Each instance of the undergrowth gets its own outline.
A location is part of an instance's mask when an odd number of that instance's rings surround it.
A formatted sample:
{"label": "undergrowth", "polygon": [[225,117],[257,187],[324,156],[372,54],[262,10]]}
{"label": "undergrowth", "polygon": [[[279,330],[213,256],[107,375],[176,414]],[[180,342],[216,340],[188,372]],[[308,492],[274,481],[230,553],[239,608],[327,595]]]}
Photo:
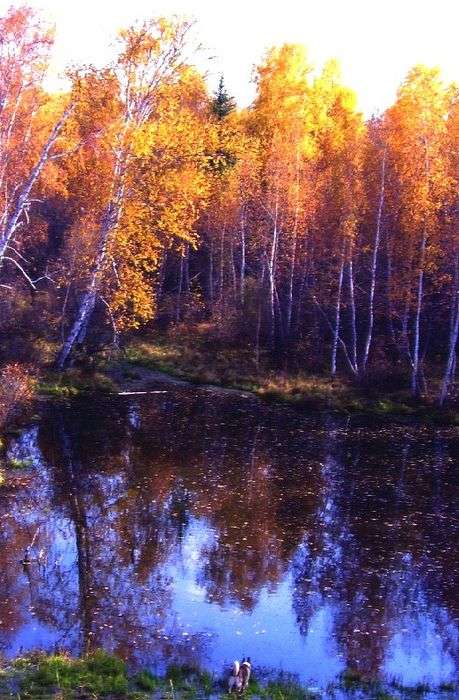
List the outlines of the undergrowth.
{"label": "undergrowth", "polygon": [[111,366],[117,366],[124,380],[135,379],[135,367],[161,372],[199,384],[208,384],[250,392],[266,400],[290,404],[303,410],[332,411],[347,414],[366,414],[386,418],[398,417],[402,419],[419,418],[435,423],[459,425],[459,413],[452,408],[439,409],[428,399],[413,399],[407,389],[371,387],[371,382],[363,385],[342,377],[333,377],[296,371],[274,370],[266,356],[262,356],[259,363],[255,362],[253,348],[248,347],[216,346],[203,335],[188,333],[182,337],[179,333],[171,336],[158,335],[148,341],[142,340],[131,341],[120,353],[117,360]]}

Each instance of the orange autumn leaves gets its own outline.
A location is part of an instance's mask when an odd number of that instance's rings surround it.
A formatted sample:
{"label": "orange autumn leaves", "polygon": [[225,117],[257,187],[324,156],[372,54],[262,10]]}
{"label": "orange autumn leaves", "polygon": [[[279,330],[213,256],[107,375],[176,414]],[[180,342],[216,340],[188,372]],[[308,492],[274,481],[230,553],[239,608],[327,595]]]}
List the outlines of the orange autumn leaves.
{"label": "orange autumn leaves", "polygon": [[[156,316],[159,304],[178,322],[188,308],[197,317],[211,318],[218,328],[229,322],[259,349],[315,348],[321,368],[344,369],[359,378],[365,373],[368,358],[383,353],[410,368],[413,392],[424,391],[423,364],[429,356],[454,352],[456,342],[447,329],[454,327],[457,278],[457,203],[459,128],[457,87],[443,84],[438,71],[416,66],[401,86],[394,104],[382,116],[366,121],[357,108],[355,94],[342,84],[337,63],[331,60],[320,72],[314,69],[303,47],[289,44],[269,50],[255,72],[257,95],[249,109],[238,110],[223,91],[215,100],[193,63],[189,23],[161,18],[143,22],[120,32],[118,57],[105,68],[84,67],[69,71],[69,93],[57,96],[46,94],[42,84],[53,36],[28,9],[12,10],[3,20],[0,128],[4,198],[2,231],[66,106],[71,105],[23,204],[1,268],[2,284],[20,290],[31,266],[51,277],[56,287],[46,287],[53,334],[59,324],[69,329],[63,363],[92,324],[95,309],[101,329],[113,324],[117,333],[141,326]],[[53,246],[45,237],[52,218],[60,232]],[[437,346],[431,330],[436,323],[444,348]]]}

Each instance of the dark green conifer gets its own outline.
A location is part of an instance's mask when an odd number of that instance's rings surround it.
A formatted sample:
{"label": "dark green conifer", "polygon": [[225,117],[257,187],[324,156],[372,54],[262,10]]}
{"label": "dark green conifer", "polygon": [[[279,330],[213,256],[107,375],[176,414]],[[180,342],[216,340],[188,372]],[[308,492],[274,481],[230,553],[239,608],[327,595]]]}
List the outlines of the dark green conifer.
{"label": "dark green conifer", "polygon": [[217,91],[214,92],[214,97],[212,103],[212,111],[217,117],[217,118],[222,120],[227,117],[230,113],[236,109],[236,103],[234,97],[230,96],[225,88],[223,75],[221,75]]}

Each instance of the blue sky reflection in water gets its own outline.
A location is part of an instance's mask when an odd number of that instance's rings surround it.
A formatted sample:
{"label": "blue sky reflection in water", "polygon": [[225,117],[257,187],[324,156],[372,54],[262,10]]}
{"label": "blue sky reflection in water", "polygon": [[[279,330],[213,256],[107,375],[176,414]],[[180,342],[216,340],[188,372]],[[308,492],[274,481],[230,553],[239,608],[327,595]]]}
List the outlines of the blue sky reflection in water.
{"label": "blue sky reflection in water", "polygon": [[[180,387],[137,401],[109,399],[100,404],[77,401],[72,406],[51,409],[19,438],[12,438],[8,447],[10,457],[30,460],[34,464],[0,493],[0,649],[11,657],[24,649],[64,647],[76,653],[98,645],[121,654],[135,664],[161,669],[167,660],[198,663],[217,672],[232,659],[249,653],[257,665],[298,673],[303,680],[324,686],[346,667],[397,678],[410,685],[426,680],[435,685],[454,678],[459,649],[457,581],[455,454],[458,440],[454,429],[350,423],[342,419],[314,419],[248,399]],[[21,563],[29,547],[31,564]]]}

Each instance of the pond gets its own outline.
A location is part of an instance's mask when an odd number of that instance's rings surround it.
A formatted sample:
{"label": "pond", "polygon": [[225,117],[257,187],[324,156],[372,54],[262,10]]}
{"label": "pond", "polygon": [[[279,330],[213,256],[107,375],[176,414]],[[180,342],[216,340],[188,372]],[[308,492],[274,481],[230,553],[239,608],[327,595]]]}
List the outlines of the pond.
{"label": "pond", "polygon": [[155,384],[156,393],[75,400],[67,405],[49,405],[39,420],[8,442],[7,459],[22,465],[20,484],[0,489],[0,651],[9,658],[29,649],[67,649],[76,654],[97,646],[118,653],[135,666],[146,666],[159,673],[170,661],[195,664],[219,673],[235,659],[248,654],[256,667],[271,667],[298,674],[302,681],[323,687],[347,667],[410,685],[425,681],[434,686],[455,679],[459,649],[457,465],[459,438],[454,428],[382,424],[333,417],[305,416],[285,407],[265,404],[247,396],[197,388]]}

